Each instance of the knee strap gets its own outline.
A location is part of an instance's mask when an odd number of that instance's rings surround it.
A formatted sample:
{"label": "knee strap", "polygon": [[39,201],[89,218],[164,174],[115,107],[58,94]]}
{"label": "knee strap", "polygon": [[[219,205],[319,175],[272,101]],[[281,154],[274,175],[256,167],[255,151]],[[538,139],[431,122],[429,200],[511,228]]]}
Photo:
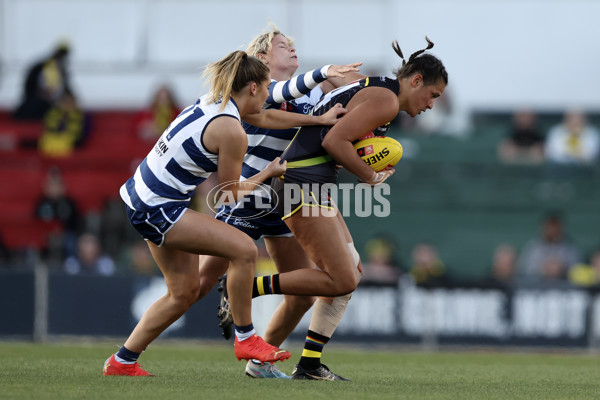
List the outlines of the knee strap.
{"label": "knee strap", "polygon": [[332,303],[330,304],[326,301],[320,298],[315,303],[312,316],[309,327],[310,330],[326,337],[331,338],[335,330],[339,324],[344,314],[352,294],[348,294],[343,296],[339,296],[332,299]]}

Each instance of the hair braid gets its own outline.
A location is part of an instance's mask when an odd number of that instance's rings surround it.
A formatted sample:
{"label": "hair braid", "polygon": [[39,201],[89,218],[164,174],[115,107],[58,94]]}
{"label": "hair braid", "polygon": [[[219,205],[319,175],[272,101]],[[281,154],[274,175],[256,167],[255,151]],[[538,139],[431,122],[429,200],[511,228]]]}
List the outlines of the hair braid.
{"label": "hair braid", "polygon": [[425,38],[428,44],[426,48],[420,50],[413,53],[409,58],[409,62],[413,61],[413,60],[421,54],[430,49],[433,48],[434,44],[434,43],[430,41],[427,36]]}
{"label": "hair braid", "polygon": [[427,36],[425,38],[428,44],[426,48],[422,49],[411,54],[408,61],[405,60],[399,46],[397,41],[392,42],[392,46],[397,55],[403,60],[401,67],[394,71],[394,73],[398,79],[408,77],[418,73],[423,76],[423,80],[426,85],[434,84],[441,79],[446,85],[448,82],[448,75],[444,66],[440,59],[430,54],[422,54],[426,51],[432,48],[434,44]]}
{"label": "hair braid", "polygon": [[400,48],[397,40],[395,40],[392,42],[392,46],[397,55],[403,60],[402,66],[404,66],[406,63],[402,52]]}

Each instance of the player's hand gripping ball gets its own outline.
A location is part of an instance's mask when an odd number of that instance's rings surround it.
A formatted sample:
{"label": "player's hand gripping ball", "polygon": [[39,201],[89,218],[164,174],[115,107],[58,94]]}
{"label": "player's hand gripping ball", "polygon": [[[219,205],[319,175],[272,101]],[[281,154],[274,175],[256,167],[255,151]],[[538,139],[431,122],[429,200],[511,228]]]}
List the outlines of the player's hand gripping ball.
{"label": "player's hand gripping ball", "polygon": [[354,144],[354,147],[362,160],[370,166],[373,170],[377,172],[394,167],[399,161],[403,154],[403,149],[401,144],[393,138],[380,136],[374,136],[372,137],[364,137]]}

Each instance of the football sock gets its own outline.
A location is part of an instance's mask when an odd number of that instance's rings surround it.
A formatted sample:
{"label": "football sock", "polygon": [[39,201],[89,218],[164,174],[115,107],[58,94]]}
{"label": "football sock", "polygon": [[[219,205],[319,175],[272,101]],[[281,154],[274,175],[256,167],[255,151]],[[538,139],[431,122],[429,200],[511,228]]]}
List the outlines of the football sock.
{"label": "football sock", "polygon": [[257,277],[254,278],[252,298],[264,295],[275,294],[282,294],[279,283],[279,274],[270,275]]}
{"label": "football sock", "polygon": [[124,345],[119,350],[115,355],[115,358],[117,362],[124,364],[132,364],[136,363],[138,358],[139,358],[140,354],[127,349]]}
{"label": "football sock", "polygon": [[307,370],[313,370],[319,367],[322,361],[320,361],[323,348],[330,338],[327,337],[310,330],[309,329],[305,340],[305,344],[299,364],[302,367]]}
{"label": "football sock", "polygon": [[241,327],[234,324],[235,334],[239,342],[247,339],[253,336],[256,332],[254,328],[252,323],[249,325],[245,326],[241,326]]}

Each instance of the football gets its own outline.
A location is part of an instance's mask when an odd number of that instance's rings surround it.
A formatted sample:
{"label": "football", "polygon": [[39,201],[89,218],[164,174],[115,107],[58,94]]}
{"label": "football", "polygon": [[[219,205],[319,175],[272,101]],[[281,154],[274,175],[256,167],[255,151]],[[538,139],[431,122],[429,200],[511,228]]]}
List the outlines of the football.
{"label": "football", "polygon": [[403,149],[401,144],[393,138],[381,136],[373,136],[375,137],[362,138],[353,145],[361,159],[377,172],[381,171],[385,169],[394,167],[399,161],[403,154]]}

